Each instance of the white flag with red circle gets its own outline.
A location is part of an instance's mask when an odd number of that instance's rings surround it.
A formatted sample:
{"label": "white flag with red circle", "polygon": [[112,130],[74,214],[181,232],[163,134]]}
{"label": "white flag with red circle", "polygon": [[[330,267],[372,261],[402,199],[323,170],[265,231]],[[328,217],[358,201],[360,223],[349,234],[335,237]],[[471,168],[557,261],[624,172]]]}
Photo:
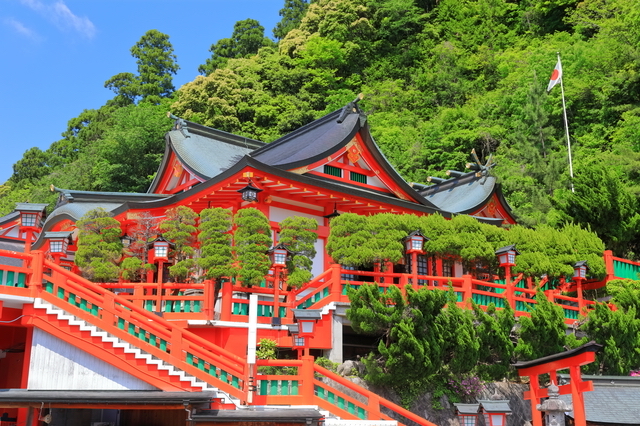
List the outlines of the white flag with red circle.
{"label": "white flag with red circle", "polygon": [[549,84],[548,85],[547,92],[548,92],[558,83],[559,83],[562,77],[562,67],[561,62],[559,57],[558,56],[558,61],[551,75]]}

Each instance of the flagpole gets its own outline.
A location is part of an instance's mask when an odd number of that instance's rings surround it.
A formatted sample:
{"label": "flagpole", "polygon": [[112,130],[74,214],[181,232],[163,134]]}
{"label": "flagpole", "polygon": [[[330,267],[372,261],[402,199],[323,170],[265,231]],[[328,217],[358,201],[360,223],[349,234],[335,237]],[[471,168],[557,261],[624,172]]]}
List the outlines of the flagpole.
{"label": "flagpole", "polygon": [[[563,110],[563,114],[566,134],[568,153],[569,164],[571,184],[571,191],[574,192],[573,175],[572,159],[571,150],[570,138],[569,134],[565,100],[563,85],[563,76],[564,72],[562,72],[560,76],[560,81],[562,98]],[[560,64],[560,55],[557,51],[558,61]]]}

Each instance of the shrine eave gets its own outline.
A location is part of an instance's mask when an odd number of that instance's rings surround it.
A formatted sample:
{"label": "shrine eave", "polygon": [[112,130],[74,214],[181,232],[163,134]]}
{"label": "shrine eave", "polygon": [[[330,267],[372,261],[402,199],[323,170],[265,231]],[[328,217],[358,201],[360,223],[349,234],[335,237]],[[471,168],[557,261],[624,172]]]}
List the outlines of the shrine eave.
{"label": "shrine eave", "polygon": [[423,205],[367,190],[361,189],[355,185],[348,185],[318,178],[308,175],[301,175],[264,164],[248,156],[246,156],[231,168],[217,176],[188,190],[160,200],[142,203],[138,202],[125,203],[112,212],[116,215],[132,210],[159,208],[196,201],[200,193],[204,199],[216,186],[236,176],[240,177],[245,169],[250,168],[272,177],[290,181],[301,187],[312,187],[338,194],[342,197],[351,197],[373,202],[385,204],[397,207],[399,211],[411,211],[429,214],[438,213],[447,218],[451,217],[451,212],[440,210],[430,205]]}

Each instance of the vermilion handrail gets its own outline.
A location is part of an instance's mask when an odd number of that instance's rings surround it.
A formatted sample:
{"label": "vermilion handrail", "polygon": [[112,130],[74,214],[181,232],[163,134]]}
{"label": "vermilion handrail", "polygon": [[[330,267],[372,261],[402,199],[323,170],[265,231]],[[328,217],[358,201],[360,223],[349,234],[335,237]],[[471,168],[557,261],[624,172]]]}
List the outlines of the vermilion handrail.
{"label": "vermilion handrail", "polygon": [[[325,391],[362,412],[366,413],[366,420],[399,420],[399,424],[403,424],[398,418],[394,419],[382,412],[382,406],[399,416],[422,426],[435,426],[434,424],[421,417],[374,393],[369,391],[341,376],[314,363],[313,357],[306,356],[299,360],[261,360],[257,361],[257,366],[277,366],[298,367],[298,373],[291,375],[258,375],[256,378],[258,382],[258,388],[263,380],[271,382],[297,382],[299,393],[295,395],[270,394],[258,396],[256,401],[271,404],[278,404],[295,401],[307,405],[316,405],[345,419],[359,419],[358,415],[350,412],[344,408],[340,408],[318,395]],[[368,402],[363,402],[356,397],[350,396],[330,385],[319,380],[318,376],[327,378],[343,386],[360,396]]]}
{"label": "vermilion handrail", "polygon": [[[190,332],[179,325],[175,325],[160,317],[139,307],[125,299],[45,259],[42,252],[36,251],[29,254],[19,254],[0,249],[0,257],[17,257],[29,261],[31,271],[28,283],[33,297],[38,297],[140,348],[159,358],[171,363],[190,374],[243,400],[246,396],[244,388],[247,382],[246,360]],[[154,336],[154,343],[146,342],[117,327],[121,324],[130,324],[135,332],[144,333],[144,337]],[[201,360],[214,367],[222,379],[198,369]],[[242,390],[224,382],[229,379],[228,374],[237,377]],[[79,301],[89,307],[96,307],[97,313],[81,309],[74,305]],[[162,340],[167,343],[166,349],[160,348]],[[50,275],[43,272],[44,267],[52,271]],[[191,365],[187,360],[192,356]],[[46,291],[43,285],[51,290]],[[64,299],[60,298],[63,293]]]}

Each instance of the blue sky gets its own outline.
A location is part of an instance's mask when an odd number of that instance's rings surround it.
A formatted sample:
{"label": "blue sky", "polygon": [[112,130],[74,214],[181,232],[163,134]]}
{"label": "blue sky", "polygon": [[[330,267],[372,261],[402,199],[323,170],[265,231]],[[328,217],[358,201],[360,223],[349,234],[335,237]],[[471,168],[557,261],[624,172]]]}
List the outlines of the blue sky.
{"label": "blue sky", "polygon": [[265,35],[272,37],[272,29],[280,19],[278,13],[284,4],[283,0],[14,0],[0,0],[0,45],[2,49],[0,72],[0,117],[4,124],[0,143],[2,147],[0,158],[0,183],[4,182],[12,175],[12,166],[30,148],[36,146],[44,150],[53,142],[60,139],[68,121],[77,116],[85,109],[97,109],[115,94],[104,87],[104,82],[117,73],[137,71],[135,60],[130,54],[130,49],[147,30],[155,29],[169,35],[180,69],[174,79],[176,88],[194,79],[198,73],[197,69],[209,56],[209,47],[218,40],[231,35],[235,22],[249,18],[258,20],[265,28]]}

